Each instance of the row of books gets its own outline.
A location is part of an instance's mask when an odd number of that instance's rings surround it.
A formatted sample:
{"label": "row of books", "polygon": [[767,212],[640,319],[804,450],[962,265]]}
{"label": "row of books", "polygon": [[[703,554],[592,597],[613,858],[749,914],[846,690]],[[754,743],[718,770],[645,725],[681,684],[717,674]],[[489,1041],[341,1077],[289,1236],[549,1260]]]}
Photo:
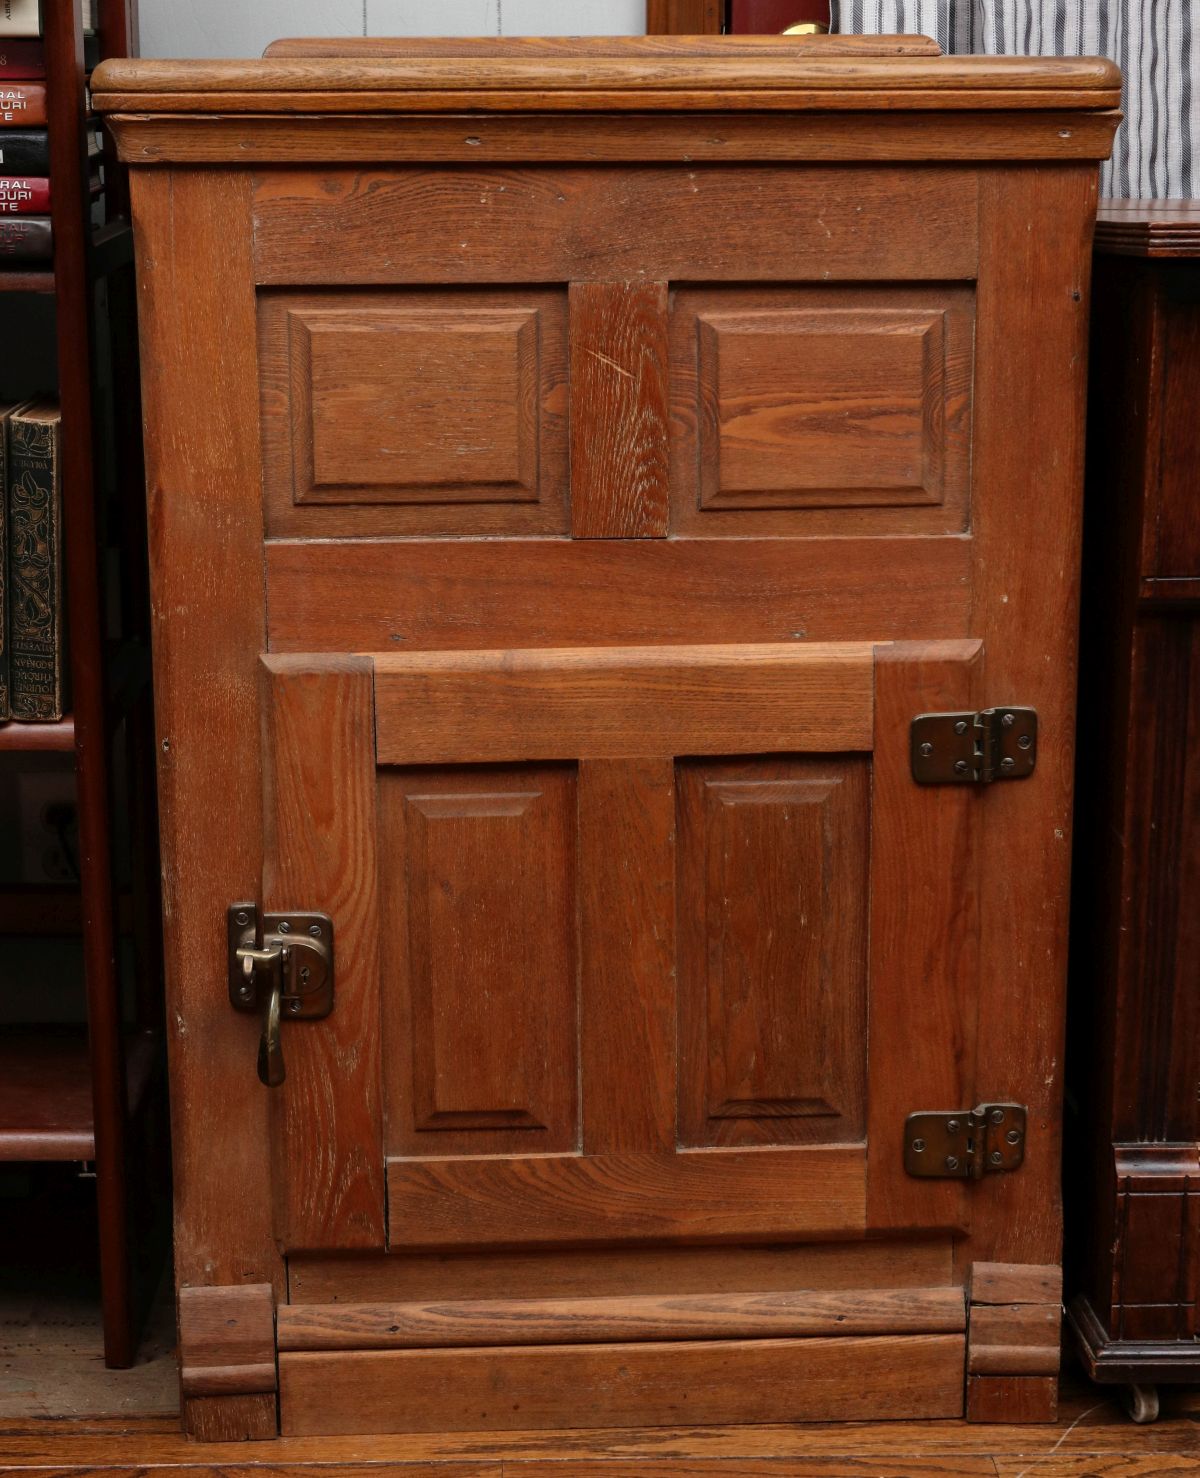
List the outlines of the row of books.
{"label": "row of books", "polygon": [[[38,37],[43,34],[43,8],[46,3],[69,3],[69,0],[0,0],[0,38],[11,37],[25,38]],[[95,24],[95,0],[82,0],[82,18],[84,30],[92,30]]]}
{"label": "row of books", "polygon": [[[46,262],[52,258],[52,227],[49,213],[51,190],[47,117],[45,50],[40,35],[40,11],[36,0],[0,0],[0,266]],[[92,195],[100,193],[99,140],[93,135],[89,142],[93,170]]]}
{"label": "row of books", "polygon": [[64,714],[65,639],[61,544],[61,417],[56,401],[40,399],[0,408],[0,704],[0,719],[33,722],[57,722]]}

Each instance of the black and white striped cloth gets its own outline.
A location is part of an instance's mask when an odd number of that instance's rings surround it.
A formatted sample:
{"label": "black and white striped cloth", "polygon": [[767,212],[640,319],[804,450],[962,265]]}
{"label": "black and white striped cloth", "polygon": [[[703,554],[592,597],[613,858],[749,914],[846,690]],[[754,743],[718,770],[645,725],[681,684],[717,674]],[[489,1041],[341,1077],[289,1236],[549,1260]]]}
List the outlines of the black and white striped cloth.
{"label": "black and white striped cloth", "polygon": [[1104,55],[1116,61],[1125,75],[1124,120],[1117,137],[1112,161],[1103,166],[1102,193],[1111,198],[1194,198],[1200,195],[1200,4],[1195,0],[834,0],[834,29],[855,34],[921,33],[934,37],[946,52],[1000,55]]}

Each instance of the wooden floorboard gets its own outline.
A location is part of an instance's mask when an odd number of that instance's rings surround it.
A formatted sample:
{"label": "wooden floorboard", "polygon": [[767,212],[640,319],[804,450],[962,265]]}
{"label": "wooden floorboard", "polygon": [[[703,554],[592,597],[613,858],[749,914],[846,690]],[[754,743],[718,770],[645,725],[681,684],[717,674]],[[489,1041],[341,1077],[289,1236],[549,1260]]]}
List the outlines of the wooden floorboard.
{"label": "wooden floorboard", "polygon": [[264,1444],[192,1444],[165,1417],[100,1416],[63,1421],[6,1419],[0,1422],[0,1474],[7,1478],[83,1478],[83,1474],[127,1478],[148,1467],[179,1471],[180,1478],[246,1478],[252,1470],[277,1478],[333,1466],[340,1478],[369,1478],[383,1468],[387,1478],[688,1478],[918,1478],[1139,1478],[1200,1472],[1200,1424],[1195,1415],[1167,1416],[1152,1426],[1130,1424],[1115,1402],[1092,1390],[1077,1390],[1064,1399],[1059,1423],[1045,1427],[987,1426],[945,1421],[714,1428],[604,1429],[581,1432],[513,1432],[286,1439]]}

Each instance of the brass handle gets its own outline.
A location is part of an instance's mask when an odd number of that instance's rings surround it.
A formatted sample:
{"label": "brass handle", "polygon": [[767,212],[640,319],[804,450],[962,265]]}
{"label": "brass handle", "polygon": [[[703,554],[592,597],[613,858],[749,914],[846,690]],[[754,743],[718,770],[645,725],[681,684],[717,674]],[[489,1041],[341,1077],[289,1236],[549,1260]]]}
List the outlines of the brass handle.
{"label": "brass handle", "polygon": [[[287,949],[278,947],[262,949],[243,947],[236,952],[241,960],[246,986],[257,995],[261,1013],[262,1028],[257,1061],[258,1077],[264,1085],[272,1087],[282,1084],[286,1075],[281,1044],[281,1017],[284,974],[288,953]],[[261,967],[266,973],[267,979],[255,990],[255,974]]]}

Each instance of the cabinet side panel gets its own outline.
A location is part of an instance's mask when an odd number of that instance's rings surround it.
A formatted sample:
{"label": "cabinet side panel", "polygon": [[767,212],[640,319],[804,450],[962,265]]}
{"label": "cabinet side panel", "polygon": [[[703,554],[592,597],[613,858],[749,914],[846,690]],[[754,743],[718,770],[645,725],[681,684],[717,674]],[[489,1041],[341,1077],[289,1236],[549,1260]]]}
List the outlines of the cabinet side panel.
{"label": "cabinet side panel", "polygon": [[[169,1048],[172,1080],[176,1273],[180,1286],[271,1282],[282,1293],[284,1271],[271,1237],[266,1096],[254,1073],[257,1022],[228,1008],[224,908],[234,899],[258,897],[261,860],[262,811],[256,662],[265,644],[254,308],[247,177],[232,171],[134,174],[151,571]],[[216,1420],[220,1398],[206,1398],[207,1425],[225,1436],[273,1436],[275,1399],[264,1395]]]}

